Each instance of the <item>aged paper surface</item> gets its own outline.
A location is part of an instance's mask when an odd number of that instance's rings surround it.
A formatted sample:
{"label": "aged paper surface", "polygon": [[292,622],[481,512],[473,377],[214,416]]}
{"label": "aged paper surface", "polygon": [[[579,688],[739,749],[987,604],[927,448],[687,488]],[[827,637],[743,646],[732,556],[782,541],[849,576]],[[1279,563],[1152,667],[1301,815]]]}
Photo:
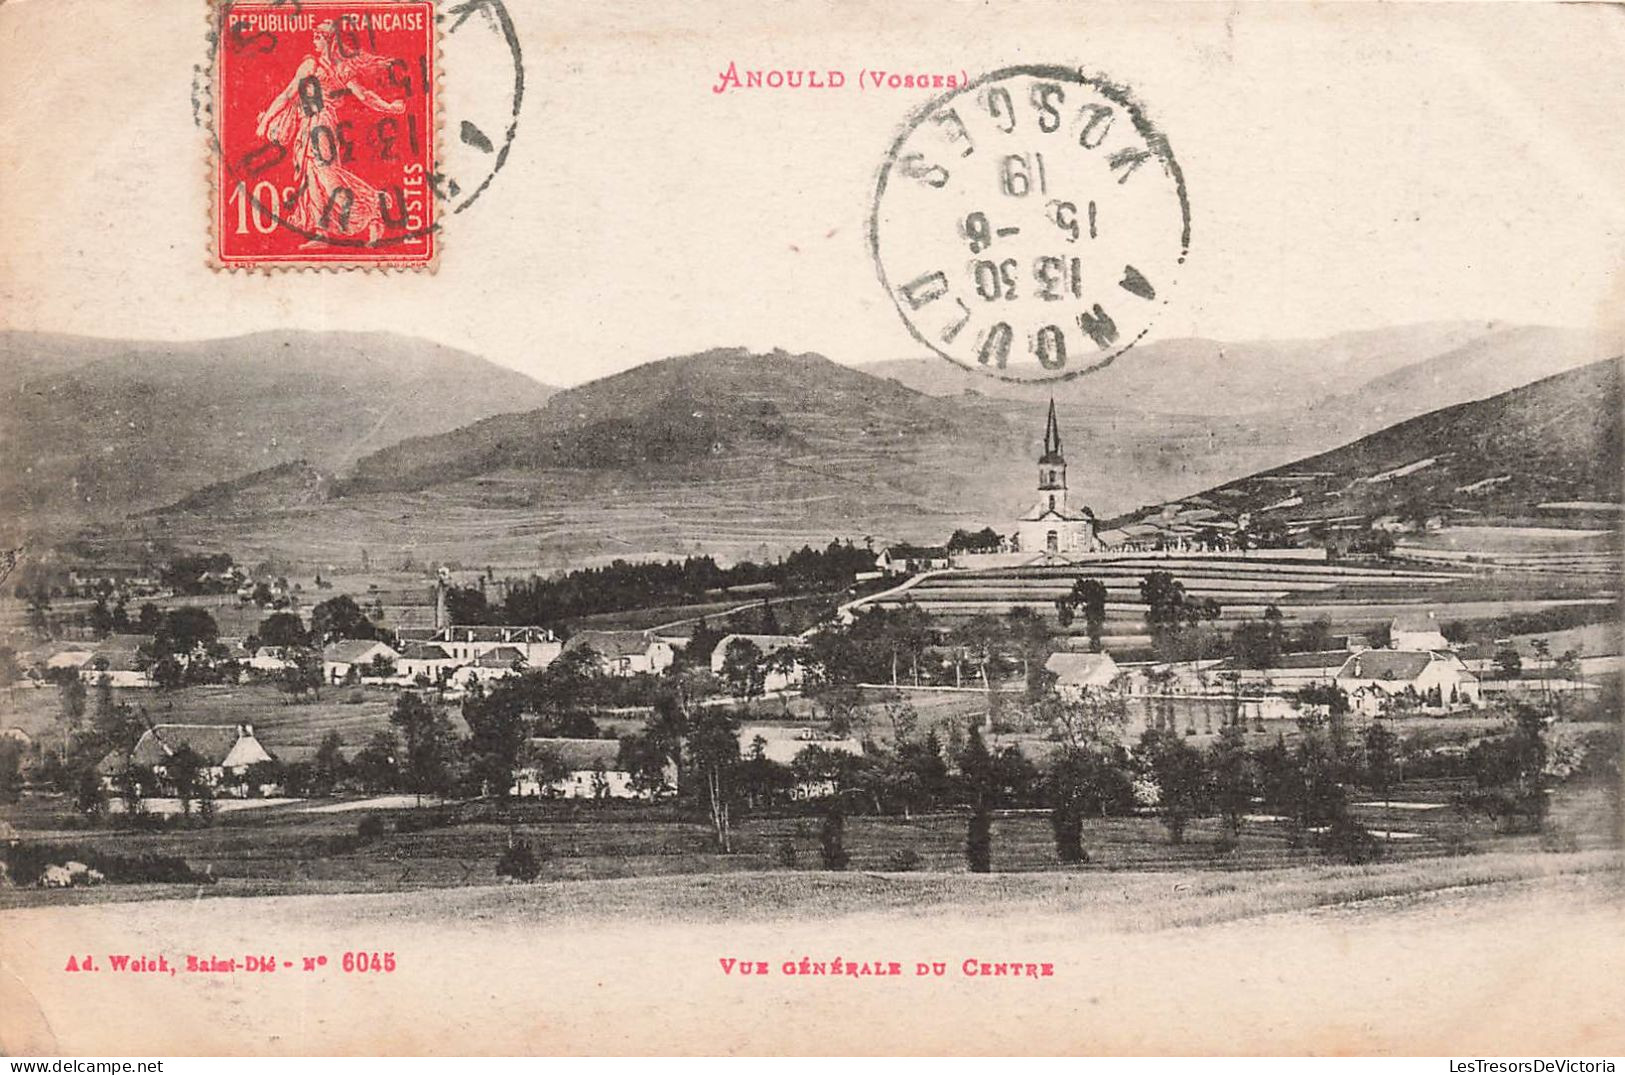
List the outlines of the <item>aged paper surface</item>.
{"label": "aged paper surface", "polygon": [[904,1053],[1597,1055],[1622,1051],[1619,754],[1620,349],[1625,330],[1625,22],[1617,5],[847,3],[627,5],[440,0],[432,42],[412,3],[15,0],[0,6],[0,646],[0,1046],[9,1054]]}

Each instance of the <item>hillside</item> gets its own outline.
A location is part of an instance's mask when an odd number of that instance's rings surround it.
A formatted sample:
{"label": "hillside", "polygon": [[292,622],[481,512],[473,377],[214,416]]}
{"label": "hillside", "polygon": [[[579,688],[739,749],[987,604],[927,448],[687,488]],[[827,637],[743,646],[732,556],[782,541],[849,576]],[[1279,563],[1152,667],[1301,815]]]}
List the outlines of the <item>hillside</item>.
{"label": "hillside", "polygon": [[1617,352],[1618,344],[1578,330],[1475,322],[1408,325],[1307,340],[1220,341],[1199,339],[1159,340],[1140,345],[1099,373],[1054,385],[1002,382],[932,359],[903,359],[866,365],[863,369],[929,394],[956,395],[965,392],[1041,403],[1052,390],[1059,402],[1131,413],[1170,413],[1244,418],[1287,436],[1323,436],[1326,447],[1431,410],[1491,395]]}
{"label": "hillside", "polygon": [[410,435],[448,431],[501,411],[526,409],[543,403],[553,390],[524,376],[449,347],[385,334],[272,332],[208,342],[171,344],[130,342],[15,332],[0,334],[0,448],[6,459],[27,461],[0,474],[0,497],[9,518],[36,525],[54,519],[110,518],[169,502],[205,486],[303,458],[322,469],[334,469]]}
{"label": "hillside", "polygon": [[1620,359],[1607,359],[1480,400],[1449,407],[1404,421],[1344,446],[1218,486],[1204,495],[1230,511],[1269,515],[1290,522],[1390,514],[1419,519],[1435,514],[1450,518],[1538,516],[1542,504],[1564,501],[1619,503],[1622,479],[1621,428],[1622,399]]}
{"label": "hillside", "polygon": [[558,394],[536,411],[496,416],[444,435],[410,439],[358,460],[343,490],[348,493],[407,490],[506,469],[558,468],[600,470],[683,464],[724,455],[769,455],[802,458],[849,447],[899,445],[908,451],[921,441],[966,443],[981,431],[963,406],[923,395],[811,354],[753,354],[739,349],[721,349],[650,363]]}

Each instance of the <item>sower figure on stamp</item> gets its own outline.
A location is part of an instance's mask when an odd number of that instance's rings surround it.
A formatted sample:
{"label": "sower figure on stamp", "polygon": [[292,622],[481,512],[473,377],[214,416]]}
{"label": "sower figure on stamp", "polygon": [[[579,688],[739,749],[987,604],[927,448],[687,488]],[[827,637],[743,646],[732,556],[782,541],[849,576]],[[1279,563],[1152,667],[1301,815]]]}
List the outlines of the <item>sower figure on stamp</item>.
{"label": "sower figure on stamp", "polygon": [[[330,19],[314,28],[313,53],[303,59],[289,83],[257,118],[256,135],[284,145],[292,160],[297,183],[287,221],[305,232],[347,237],[366,235],[371,243],[382,237],[381,209],[378,190],[344,166],[347,124],[342,124],[337,115],[340,103],[350,96],[379,113],[398,114],[405,112],[405,101],[388,101],[362,84],[363,75],[389,68],[393,60],[365,51],[352,27],[341,29]],[[314,237],[304,247],[322,245]]]}

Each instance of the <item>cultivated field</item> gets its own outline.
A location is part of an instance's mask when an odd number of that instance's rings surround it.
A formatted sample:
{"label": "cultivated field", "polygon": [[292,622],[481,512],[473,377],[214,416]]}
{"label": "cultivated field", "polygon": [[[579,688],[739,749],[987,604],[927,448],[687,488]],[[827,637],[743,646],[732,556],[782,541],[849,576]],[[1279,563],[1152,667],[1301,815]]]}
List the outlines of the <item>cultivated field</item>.
{"label": "cultivated field", "polygon": [[[746,873],[375,895],[182,901],[21,910],[0,913],[0,1000],[8,1054],[113,1053],[171,1054],[657,1052],[752,1053],[1189,1053],[1610,1054],[1625,1047],[1617,1012],[1625,1007],[1625,951],[1610,940],[1625,933],[1616,853],[1522,853],[1364,867],[1304,866],[1258,874],[1188,872],[992,875]],[[186,956],[271,957],[274,973],[117,974],[107,968],[111,953],[146,954],[183,968]],[[811,974],[814,963],[899,964],[897,976]],[[345,972],[344,953],[389,954],[394,972]],[[767,976],[724,972],[727,959],[767,963]],[[64,974],[68,955],[93,955],[98,972]],[[993,975],[994,966],[1031,963],[1049,976]]]}

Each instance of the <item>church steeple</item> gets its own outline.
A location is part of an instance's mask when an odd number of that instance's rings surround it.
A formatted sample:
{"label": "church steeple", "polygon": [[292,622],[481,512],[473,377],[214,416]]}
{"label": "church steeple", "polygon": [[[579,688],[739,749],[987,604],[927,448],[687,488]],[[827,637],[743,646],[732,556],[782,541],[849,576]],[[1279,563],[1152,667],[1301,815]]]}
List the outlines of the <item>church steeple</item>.
{"label": "church steeple", "polygon": [[1039,488],[1041,499],[1053,507],[1065,511],[1066,487],[1066,463],[1062,454],[1061,441],[1053,397],[1049,409],[1044,440],[1044,450],[1039,460]]}
{"label": "church steeple", "polygon": [[1056,464],[1064,467],[1065,461],[1061,453],[1061,441],[1053,396],[1050,401],[1044,441],[1044,453],[1039,460],[1041,464]]}

